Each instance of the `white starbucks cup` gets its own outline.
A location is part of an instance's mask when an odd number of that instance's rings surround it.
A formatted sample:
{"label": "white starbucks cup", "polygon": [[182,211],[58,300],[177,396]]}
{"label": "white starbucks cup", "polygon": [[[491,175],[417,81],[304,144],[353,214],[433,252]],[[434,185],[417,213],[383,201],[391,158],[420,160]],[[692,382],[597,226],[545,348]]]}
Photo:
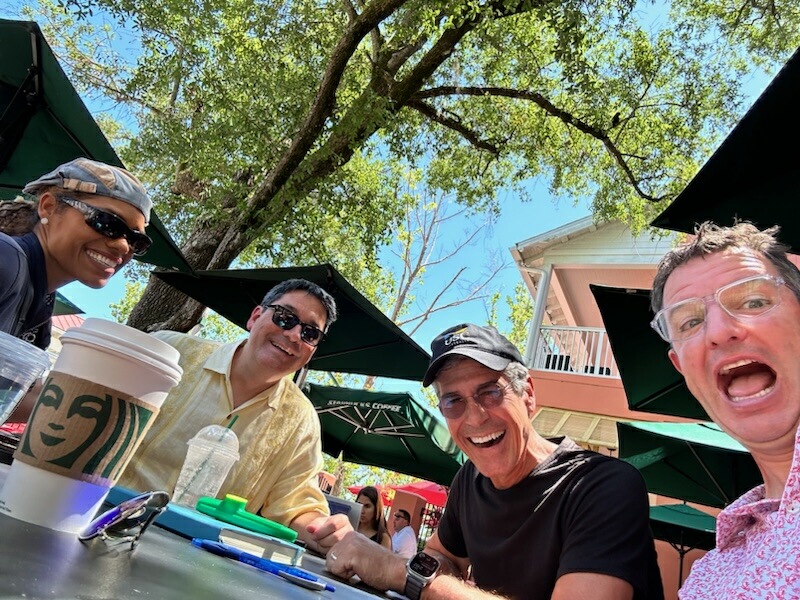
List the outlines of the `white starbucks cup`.
{"label": "white starbucks cup", "polygon": [[169,391],[180,381],[182,370],[178,365],[179,353],[171,346],[143,332],[114,322],[91,318],[78,327],[69,329],[61,336],[62,350],[45,382],[14,456],[14,460],[0,494],[0,512],[12,517],[56,530],[77,533],[90,522],[104,501],[109,490],[118,480],[159,411]]}

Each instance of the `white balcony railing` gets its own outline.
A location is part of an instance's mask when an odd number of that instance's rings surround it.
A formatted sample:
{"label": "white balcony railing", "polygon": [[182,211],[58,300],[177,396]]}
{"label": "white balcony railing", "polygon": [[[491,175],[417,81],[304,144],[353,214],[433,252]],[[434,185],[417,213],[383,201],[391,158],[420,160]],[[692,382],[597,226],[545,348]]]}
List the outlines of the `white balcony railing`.
{"label": "white balcony railing", "polygon": [[542,370],[611,378],[619,378],[618,370],[604,328],[542,326],[537,347],[532,360],[531,368]]}

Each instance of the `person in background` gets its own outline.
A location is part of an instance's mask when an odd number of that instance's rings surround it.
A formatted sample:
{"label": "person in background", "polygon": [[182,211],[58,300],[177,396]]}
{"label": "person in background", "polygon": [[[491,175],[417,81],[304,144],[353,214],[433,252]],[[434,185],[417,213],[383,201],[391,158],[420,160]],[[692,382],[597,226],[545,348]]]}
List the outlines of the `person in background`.
{"label": "person in background", "polygon": [[679,595],[682,600],[743,599],[777,600],[800,597],[800,367],[800,272],[787,256],[787,247],[777,241],[778,227],[760,231],[754,225],[742,222],[728,228],[707,222],[698,227],[693,240],[668,252],[659,265],[650,299],[655,315],[651,325],[671,345],[668,354],[675,368],[684,376],[688,388],[715,423],[749,450],[765,481],[726,507],[717,517],[716,547],[695,563]]}
{"label": "person in background", "polygon": [[383,504],[378,490],[373,486],[365,486],[358,493],[356,500],[362,507],[357,531],[373,541],[387,548],[391,548],[391,537],[388,535],[384,514]]}
{"label": "person in background", "polygon": [[418,542],[416,534],[410,522],[410,514],[405,509],[397,509],[393,515],[395,532],[391,537],[391,547],[393,552],[402,558],[409,559],[418,551]]}
{"label": "person in background", "polygon": [[79,157],[25,185],[23,192],[36,196],[29,227],[21,228],[28,233],[16,236],[0,233],[0,331],[19,337],[43,349],[48,347],[51,335],[51,320],[56,289],[76,280],[92,288],[101,288],[136,255],[145,253],[152,243],[144,231],[149,220],[152,203],[144,187],[132,174],[121,168]]}
{"label": "person in background", "polygon": [[366,544],[362,537],[347,535],[328,552],[326,567],[343,578],[357,575],[371,587],[404,593],[409,599],[504,598],[534,600],[663,600],[663,590],[650,528],[647,490],[640,473],[628,463],[584,449],[567,438],[551,441],[540,436],[531,425],[536,406],[531,376],[517,348],[492,327],[464,324],[447,329],[433,340],[431,361],[422,385],[433,385],[451,435],[468,459],[454,478],[439,527],[428,540],[424,549],[409,560]]}
{"label": "person in background", "polygon": [[173,491],[187,451],[187,442],[201,429],[210,424],[228,425],[234,416],[238,416],[232,427],[240,442],[240,460],[235,464],[218,495],[233,494],[247,499],[247,510],[293,528],[312,550],[322,553],[352,528],[345,514],[330,515],[328,504],[318,485],[317,475],[323,468],[319,419],[311,403],[290,377],[309,362],[338,314],[334,299],[317,284],[303,279],[289,279],[273,287],[253,310],[247,324],[249,335],[244,341],[225,344],[181,333],[165,331],[152,334],[179,350],[183,375],[181,381],[168,395],[160,412],[119,481],[120,485],[142,491],[158,489]]}

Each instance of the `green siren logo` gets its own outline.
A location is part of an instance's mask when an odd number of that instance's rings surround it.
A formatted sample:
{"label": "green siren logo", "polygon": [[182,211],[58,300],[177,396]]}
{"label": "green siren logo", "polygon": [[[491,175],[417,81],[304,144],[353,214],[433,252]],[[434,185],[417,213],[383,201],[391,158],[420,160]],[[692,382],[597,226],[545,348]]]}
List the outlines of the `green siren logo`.
{"label": "green siren logo", "polygon": [[16,454],[15,459],[73,478],[99,483],[116,481],[132,455],[157,412],[156,408],[117,391],[59,372],[52,372],[46,382],[33,410]]}

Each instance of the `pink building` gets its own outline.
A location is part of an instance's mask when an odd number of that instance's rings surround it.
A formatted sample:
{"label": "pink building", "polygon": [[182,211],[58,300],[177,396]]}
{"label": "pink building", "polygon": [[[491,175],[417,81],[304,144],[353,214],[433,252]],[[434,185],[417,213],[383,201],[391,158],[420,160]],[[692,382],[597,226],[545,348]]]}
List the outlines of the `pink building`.
{"label": "pink building", "polygon": [[[629,410],[617,367],[603,325],[602,319],[589,286],[594,284],[643,289],[650,288],[660,259],[676,241],[676,234],[653,238],[648,230],[637,236],[626,226],[618,222],[598,223],[587,217],[518,243],[509,249],[534,300],[534,311],[524,359],[532,370],[538,408],[533,423],[538,432],[547,437],[566,435],[585,447],[615,456],[618,446],[616,423],[620,421],[686,421],[682,419]],[[679,553],[666,542],[656,541],[666,598],[677,598],[679,571]],[[687,576],[691,563],[704,553],[694,550],[684,559],[683,578]],[[676,504],[677,500],[651,495],[651,504]],[[713,515],[719,511],[706,507],[697,507]]]}

